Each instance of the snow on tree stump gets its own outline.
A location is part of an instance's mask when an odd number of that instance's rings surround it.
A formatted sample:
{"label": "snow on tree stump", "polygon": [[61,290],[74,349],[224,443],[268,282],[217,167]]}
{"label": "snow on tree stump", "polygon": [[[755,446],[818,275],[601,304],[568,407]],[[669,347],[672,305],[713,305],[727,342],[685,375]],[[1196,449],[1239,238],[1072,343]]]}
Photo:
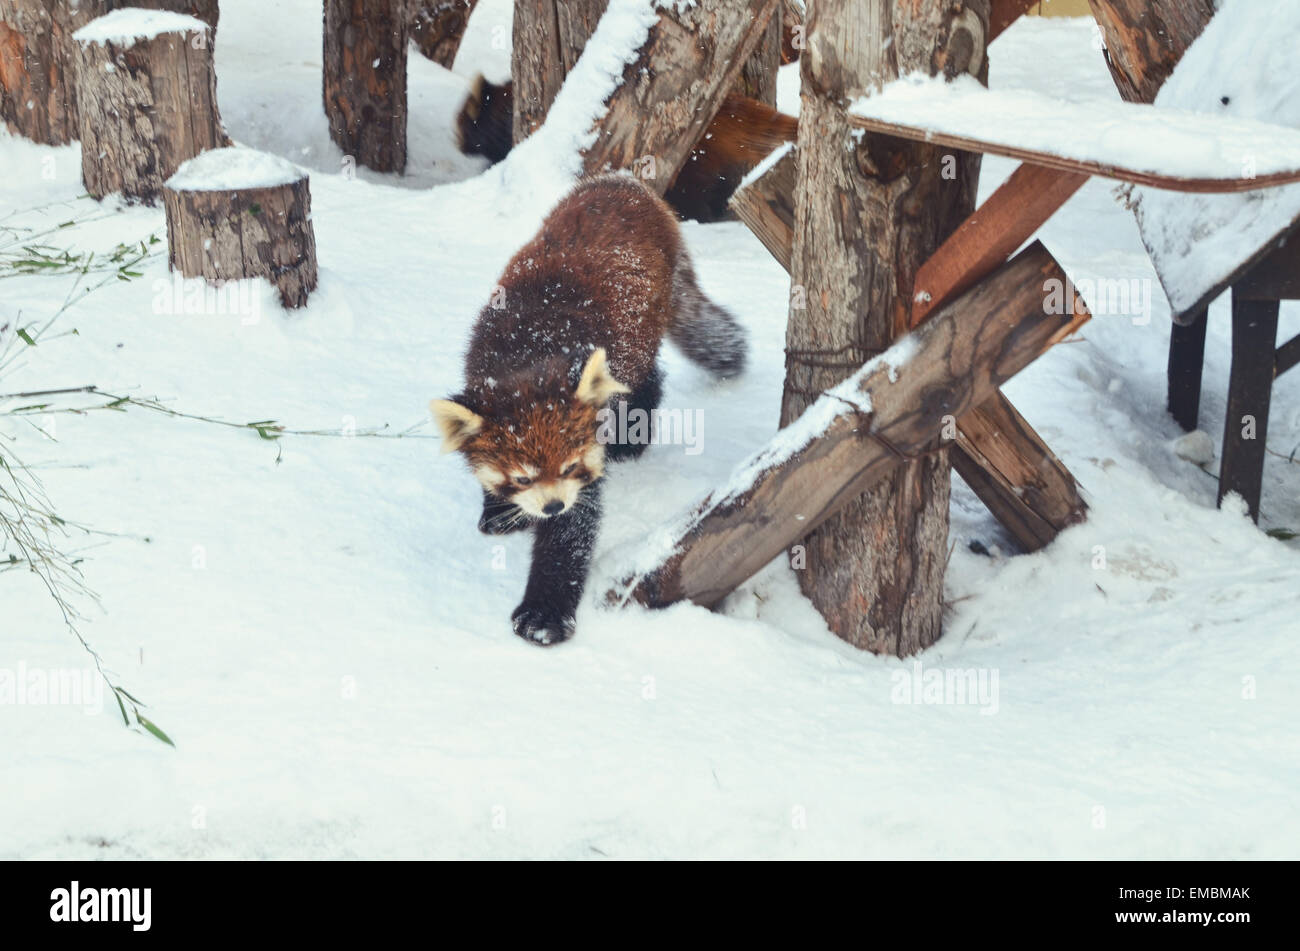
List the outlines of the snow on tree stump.
{"label": "snow on tree stump", "polygon": [[82,174],[87,191],[97,199],[118,190],[128,199],[154,204],[164,182],[183,162],[206,150],[230,144],[219,118],[209,25],[194,17],[169,11],[123,8],[92,21],[74,34],[75,47],[78,125],[82,147]]}
{"label": "snow on tree stump", "polygon": [[403,172],[406,164],[407,86],[407,44],[409,32],[406,0],[325,0],[323,35],[323,100],[332,140],[358,163],[379,172]]}
{"label": "snow on tree stump", "polygon": [[222,148],[205,152],[183,164],[163,188],[171,268],[187,277],[203,277],[213,283],[265,276],[279,291],[284,307],[302,307],[318,281],[314,233],[311,222],[309,181],[306,174],[283,158],[247,148]]}

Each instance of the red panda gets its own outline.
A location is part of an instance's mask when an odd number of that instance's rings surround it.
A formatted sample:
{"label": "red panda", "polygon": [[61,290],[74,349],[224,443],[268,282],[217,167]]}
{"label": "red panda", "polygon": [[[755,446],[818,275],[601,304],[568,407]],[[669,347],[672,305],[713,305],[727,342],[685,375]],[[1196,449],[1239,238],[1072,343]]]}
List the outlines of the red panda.
{"label": "red panda", "polygon": [[548,214],[537,235],[508,262],[491,302],[477,315],[465,361],[465,386],[458,395],[430,403],[443,438],[443,451],[459,451],[483,489],[484,505],[478,529],[490,535],[530,528],[534,531],[533,557],[523,599],[511,615],[515,634],[531,642],[548,646],[571,637],[599,525],[601,482],[606,463],[640,455],[646,445],[605,442],[601,414],[616,397],[627,400],[629,409],[655,410],[661,397],[660,345],[666,336],[689,358],[722,379],[742,372],[746,356],[745,333],[734,317],[700,290],[673,214],[662,200],[630,176],[607,174],[582,181]]}
{"label": "red panda", "polygon": [[[711,124],[707,127],[663,197],[683,217],[709,222],[728,216],[727,201],[744,176],[770,152],[797,136],[797,119],[756,100],[732,93],[726,96]],[[455,123],[458,147],[466,154],[481,154],[494,163],[503,160],[512,148],[512,83],[490,84],[481,75],[476,78]]]}

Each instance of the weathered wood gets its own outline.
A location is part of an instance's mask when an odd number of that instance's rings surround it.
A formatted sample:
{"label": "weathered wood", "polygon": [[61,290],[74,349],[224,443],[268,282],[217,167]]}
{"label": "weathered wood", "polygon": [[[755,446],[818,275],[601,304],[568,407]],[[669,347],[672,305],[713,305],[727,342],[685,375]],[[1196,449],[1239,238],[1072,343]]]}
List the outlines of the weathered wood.
{"label": "weathered wood", "polygon": [[782,0],[780,12],[781,24],[781,35],[780,58],[783,65],[797,61],[804,47],[804,0]]}
{"label": "weathered wood", "polygon": [[993,40],[1036,4],[1040,0],[992,0],[989,28],[989,43]]}
{"label": "weathered wood", "polygon": [[1207,312],[1201,309],[1187,326],[1174,323],[1171,327],[1171,336],[1167,366],[1167,409],[1182,429],[1189,432],[1198,428],[1207,322]]}
{"label": "weathered wood", "polygon": [[87,39],[96,31],[111,31],[116,12],[88,23],[76,36],[75,64],[83,180],[88,193],[98,198],[117,191],[128,199],[154,204],[165,180],[186,160],[203,151],[229,144],[218,111],[210,28],[200,20],[176,14],[175,26],[149,38],[124,41]]}
{"label": "weathered wood", "polygon": [[411,0],[410,38],[421,54],[447,69],[451,70],[470,16],[479,0]]}
{"label": "weathered wood", "polygon": [[[953,466],[1025,551],[1035,551],[1050,542],[1060,530],[1083,519],[1087,509],[1072,474],[1005,397],[1000,393],[957,422],[958,434],[952,453]],[[909,325],[917,326],[932,312],[1004,263],[1087,179],[1068,173],[1022,165],[975,213],[971,215],[917,272]],[[788,154],[734,195],[731,207],[788,270],[793,234],[795,159]]]}
{"label": "weathered wood", "polygon": [[323,31],[323,100],[332,140],[359,164],[380,172],[403,172],[407,155],[407,58],[408,22],[405,0],[325,0]]}
{"label": "weathered wood", "polygon": [[792,146],[764,172],[736,190],[729,202],[729,207],[786,270],[790,271],[795,219],[794,197],[798,171],[795,151]]}
{"label": "weathered wood", "polygon": [[1232,285],[1234,294],[1242,299],[1261,300],[1300,300],[1300,222],[1297,226],[1280,244],[1265,249],[1261,255],[1253,256],[1251,267]]}
{"label": "weathered wood", "polygon": [[1089,0],[1092,12],[1101,29],[1105,43],[1105,59],[1123,99],[1133,102],[1150,103],[1187,49],[1200,34],[1215,12],[1214,0]]}
{"label": "weathered wood", "polygon": [[953,296],[965,290],[1005,261],[1047,221],[1087,180],[1089,176],[1031,165],[1021,165],[926,261],[917,272],[909,325],[918,326],[932,310]]}
{"label": "weathered wood", "polygon": [[1300,335],[1296,335],[1276,350],[1274,374],[1275,378],[1290,370],[1300,363]]}
{"label": "weathered wood", "polygon": [[[311,215],[309,182],[306,174],[273,186],[217,189],[204,188],[202,183],[180,183],[188,167],[164,188],[170,267],[187,277],[203,277],[214,283],[263,276],[279,289],[283,306],[290,308],[302,307],[317,283],[317,263]],[[219,158],[221,151],[204,157]],[[230,149],[221,152],[247,151]]]}
{"label": "weathered wood", "polygon": [[[970,153],[947,158],[933,146],[855,133],[842,106],[907,71],[952,75],[968,71],[982,81],[987,75],[988,0],[954,4],[897,4],[882,0],[809,0],[805,20],[808,48],[800,59],[802,84],[792,275],[793,290],[786,345],[786,377],[781,414],[782,425],[797,419],[817,396],[906,330],[916,270],[942,241],[974,208],[980,158]],[[798,573],[801,587],[838,636],[864,649],[905,656],[932,644],[941,634],[951,472],[945,450],[900,468],[806,538],[807,566]],[[937,444],[939,427],[929,437]]]}
{"label": "weathered wood", "polygon": [[1218,494],[1219,504],[1228,492],[1235,492],[1245,500],[1252,519],[1258,522],[1271,395],[1276,365],[1275,351],[1279,311],[1279,302],[1241,300],[1234,297],[1232,303],[1232,355]]}
{"label": "weathered wood", "polygon": [[734,92],[773,107],[777,105],[777,78],[781,61],[782,33],[782,8],[779,4],[771,16],[766,29],[752,54],[745,60],[738,78],[733,88]]}
{"label": "weathered wood", "polygon": [[514,107],[513,138],[516,145],[541,126],[568,73],[576,62],[607,6],[607,0],[515,0],[511,68]]}
{"label": "weathered wood", "polygon": [[622,81],[608,100],[606,114],[595,126],[596,140],[584,153],[584,171],[589,174],[608,169],[635,169],[645,184],[662,194],[667,189],[738,77],[743,64],[757,47],[780,0],[697,0],[689,6],[665,5],[634,60],[625,67]]}
{"label": "weathered wood", "polygon": [[773,445],[740,466],[748,474],[742,482],[708,497],[680,521],[666,557],[650,570],[627,574],[605,597],[612,603],[636,602],[657,607],[686,599],[710,608],[810,530],[819,528],[907,463],[894,453],[913,454],[930,451],[945,416],[961,416],[992,396],[998,387],[1089,318],[1084,304],[1076,299],[1072,314],[1050,315],[1044,306],[1044,288],[1049,281],[1065,282],[1064,273],[1041,244],[1035,243],[990,277],[930,318],[906,344],[859,373],[859,378],[820,404],[809,422],[840,406],[832,421],[808,427],[809,441],[797,451],[786,451],[792,432],[778,434]]}

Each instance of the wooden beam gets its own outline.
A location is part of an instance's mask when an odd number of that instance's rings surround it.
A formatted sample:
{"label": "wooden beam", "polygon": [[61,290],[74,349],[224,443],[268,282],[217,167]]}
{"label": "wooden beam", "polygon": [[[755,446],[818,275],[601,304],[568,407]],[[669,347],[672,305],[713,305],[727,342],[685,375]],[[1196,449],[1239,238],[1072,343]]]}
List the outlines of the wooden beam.
{"label": "wooden beam", "polygon": [[1040,0],[992,0],[989,30],[989,42],[996,38]]}
{"label": "wooden beam", "polygon": [[1088,0],[1105,42],[1105,58],[1115,83],[1123,98],[1132,102],[1153,102],[1156,94],[1191,44],[1200,34],[1215,13],[1215,0]]}
{"label": "wooden beam", "polygon": [[1189,325],[1172,324],[1170,345],[1167,366],[1167,409],[1183,430],[1189,432],[1198,428],[1207,323],[1207,311],[1201,309]]}
{"label": "wooden beam", "polygon": [[1230,492],[1235,492],[1245,500],[1252,519],[1258,522],[1271,395],[1276,365],[1276,338],[1280,303],[1273,301],[1240,300],[1234,296],[1232,303],[1232,356],[1218,495],[1218,503]]}
{"label": "wooden beam", "polygon": [[[683,599],[711,607],[746,579],[911,457],[933,449],[945,415],[962,416],[992,396],[999,386],[1088,319],[1086,308],[1076,297],[1071,314],[1051,315],[1044,306],[1044,285],[1053,279],[1068,287],[1064,272],[1041,244],[1036,243],[977,286],[960,297],[810,408],[807,414],[777,435],[773,444],[742,464],[731,488],[708,497],[680,521],[665,557],[646,570],[620,574],[620,584],[606,594],[607,601],[663,606]],[[792,452],[790,442],[804,442]]]}
{"label": "wooden beam", "polygon": [[696,0],[688,5],[665,5],[634,60],[624,68],[623,79],[607,102],[603,118],[594,126],[595,140],[583,153],[584,173],[592,174],[608,169],[635,169],[646,185],[661,193],[669,186],[740,74],[744,63],[755,50],[781,0]]}
{"label": "wooden beam", "polygon": [[[1084,519],[1087,509],[1073,475],[1008,399],[998,394],[958,421],[958,435],[952,456],[953,466],[1025,552],[1043,548],[1061,530]],[[918,270],[909,327],[916,327],[938,308],[965,291],[1002,264],[1086,182],[1086,176],[1023,164]],[[766,174],[753,179],[733,196],[731,207],[787,270],[791,253],[795,159],[792,151],[777,161]]]}
{"label": "wooden beam", "polygon": [[1300,336],[1299,334],[1277,349],[1275,356],[1275,367],[1274,374],[1275,378],[1280,376],[1300,363]]}

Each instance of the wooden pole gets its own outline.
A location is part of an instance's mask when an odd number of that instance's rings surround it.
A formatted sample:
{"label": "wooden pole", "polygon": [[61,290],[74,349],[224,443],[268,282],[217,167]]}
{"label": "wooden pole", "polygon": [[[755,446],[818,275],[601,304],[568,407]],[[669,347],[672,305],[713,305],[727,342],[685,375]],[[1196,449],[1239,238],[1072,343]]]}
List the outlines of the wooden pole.
{"label": "wooden pole", "polygon": [[359,164],[381,172],[403,172],[406,162],[408,20],[405,0],[325,0],[323,34],[323,101],[332,140]]}
{"label": "wooden pole", "polygon": [[[683,599],[711,607],[807,533],[835,519],[862,495],[912,463],[905,456],[934,451],[934,436],[945,416],[962,417],[1057,341],[1071,334],[1089,318],[1085,306],[1076,296],[1064,315],[1048,314],[1044,291],[1051,281],[1067,287],[1065,274],[1042,245],[1036,242],[990,277],[942,309],[895,348],[831,396],[823,396],[808,415],[777,435],[772,444],[739,467],[746,475],[707,498],[677,522],[662,559],[620,575],[620,583],[605,595],[609,603],[633,601],[657,608]],[[665,548],[656,534],[656,550]]]}
{"label": "wooden pole", "polygon": [[452,68],[470,16],[478,0],[412,0],[411,7],[410,37],[421,54],[447,69]]}
{"label": "wooden pole", "polygon": [[1106,61],[1122,97],[1127,101],[1150,103],[1193,41],[1198,37],[1215,12],[1215,0],[1089,0],[1090,6],[1104,36]]}
{"label": "wooden pole", "polygon": [[[786,345],[787,372],[781,415],[782,426],[798,418],[819,395],[907,330],[917,269],[974,208],[980,156],[853,131],[843,104],[910,70],[987,77],[988,0],[948,4],[897,4],[884,0],[809,0],[805,21],[808,47],[801,58],[802,86],[792,273],[793,290]],[[890,473],[866,495],[851,502],[806,538],[807,567],[797,573],[802,588],[838,636],[861,648],[905,657],[933,643],[941,633],[951,470],[943,450]],[[938,424],[929,436],[937,444],[942,429]]]}

